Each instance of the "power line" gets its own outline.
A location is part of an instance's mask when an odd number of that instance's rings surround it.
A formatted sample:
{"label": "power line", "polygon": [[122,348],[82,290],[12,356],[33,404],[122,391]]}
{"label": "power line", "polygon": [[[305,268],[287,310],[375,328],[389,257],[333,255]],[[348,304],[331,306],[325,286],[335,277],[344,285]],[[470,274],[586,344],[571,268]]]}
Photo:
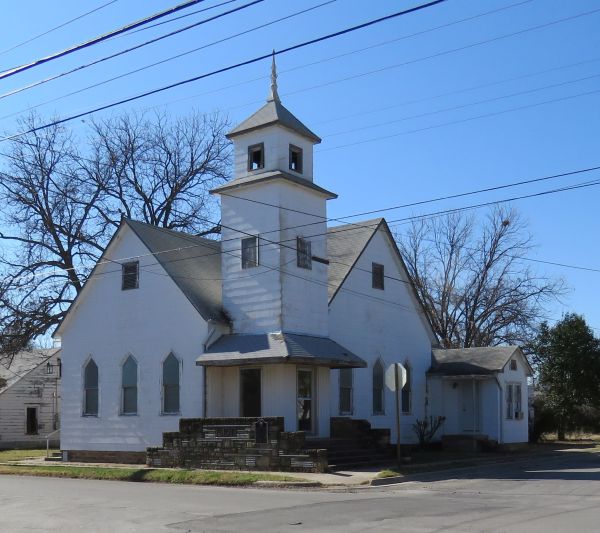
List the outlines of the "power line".
{"label": "power line", "polygon": [[[29,84],[0,95],[0,99],[2,99],[46,83],[85,69],[136,50],[157,42],[197,27],[225,16],[242,10],[264,1],[265,0],[253,0],[252,2],[229,10],[208,18],[170,32],[136,45],[74,68]],[[64,97],[86,90],[85,89],[68,94]],[[61,98],[57,98],[52,102]]]}
{"label": "power line", "polygon": [[[182,57],[220,43],[268,26],[291,17],[331,3],[336,0],[331,0],[324,3],[275,20],[235,34],[202,46],[180,53],[157,62],[152,63],[90,85],[72,92],[65,94],[29,108],[31,110],[103,85],[111,82]],[[520,2],[451,22],[431,28],[356,50],[322,60],[279,72],[285,73],[335,59],[396,42],[457,24],[469,21],[528,3],[533,0],[525,0]],[[0,99],[17,93],[55,79],[63,75],[57,75],[11,91],[7,93],[0,95]],[[6,118],[26,111],[22,110],[9,114]],[[74,69],[62,74],[65,75],[74,72],[79,69]],[[98,62],[93,62],[86,66],[90,66]]]}
{"label": "power line", "polygon": [[1,138],[0,142],[66,122],[100,111],[104,110],[187,84],[225,72],[239,68],[272,57],[273,54],[279,55],[359,30],[401,16],[419,11],[447,1],[448,0],[433,0],[431,2],[407,9],[354,26],[291,46],[281,50],[259,56],[203,74],[177,82],[130,97],[61,119],[52,122],[29,130]]}
{"label": "power line", "polygon": [[0,73],[0,79],[4,79],[38,66],[57,59],[107,40],[115,36],[149,23],[161,18],[182,10],[204,1],[205,0],[188,0],[188,1],[168,9],[145,18],[126,25],[122,27],[68,48],[32,62],[8,69]]}
{"label": "power line", "polygon": [[[130,75],[184,56],[197,51],[204,49],[269,26],[284,20],[286,20],[335,2],[338,0],[328,0],[328,1],[274,20],[269,22],[229,36],[196,48],[133,70],[87,86],[77,90],[64,94],[23,110],[12,113],[2,118],[7,118],[66,98]],[[41,84],[75,72],[80,70],[125,53],[136,48],[135,47],[81,66],[58,75],[53,76],[26,86],[8,92],[0,95],[0,99],[10,96]],[[204,23],[217,17],[201,22]]]}
{"label": "power line", "polygon": [[422,132],[447,126],[469,122],[475,120],[501,115],[507,113],[538,107],[544,105],[570,100],[581,97],[588,96],[599,93],[600,89],[598,89],[572,95],[557,98],[535,103],[524,105],[503,110],[474,116],[463,119],[459,119],[443,123],[387,135],[350,143],[317,150],[314,153],[320,153],[363,144],[384,140],[414,133]]}
{"label": "power line", "polygon": [[454,111],[477,105],[498,101],[509,98],[530,94],[544,90],[555,88],[583,81],[588,81],[600,77],[600,73],[591,75],[570,80],[563,81],[535,88],[523,90],[507,94],[449,107],[427,112],[420,113],[365,126],[355,128],[348,130],[344,130],[324,135],[325,139],[336,136],[388,125],[417,118],[421,118],[451,111]]}
{"label": "power line", "polygon": [[74,22],[81,19],[106,7],[117,2],[117,0],[112,0],[69,20],[65,22],[46,31],[10,47],[0,51],[0,55],[3,55],[8,52],[12,51],[44,36],[49,34]]}

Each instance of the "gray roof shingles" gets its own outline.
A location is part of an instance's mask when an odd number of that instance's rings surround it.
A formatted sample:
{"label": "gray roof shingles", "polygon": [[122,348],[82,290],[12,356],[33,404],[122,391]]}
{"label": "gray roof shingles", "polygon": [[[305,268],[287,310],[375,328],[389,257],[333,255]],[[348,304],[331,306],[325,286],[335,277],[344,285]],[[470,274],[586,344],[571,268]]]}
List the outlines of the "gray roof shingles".
{"label": "gray roof shingles", "polygon": [[521,349],[517,346],[499,346],[495,347],[483,347],[452,349],[433,349],[432,352],[433,357],[432,366],[428,373],[449,376],[466,375],[490,375],[501,371],[517,350]]}
{"label": "gray roof shingles", "polygon": [[367,366],[363,360],[331,339],[324,337],[287,333],[271,333],[269,334],[234,334],[222,336],[213,344],[197,360],[197,364],[207,366],[236,366],[241,364],[264,363],[286,363],[323,365],[332,368],[361,368]]}
{"label": "gray roof shingles", "polygon": [[320,143],[321,139],[298,119],[286,108],[277,100],[270,100],[261,108],[252,115],[237,126],[233,130],[227,134],[227,138],[232,138],[238,135],[267,126],[278,124],[300,134],[316,143]]}
{"label": "gray roof shingles", "polygon": [[1,392],[15,383],[39,365],[45,362],[59,351],[58,347],[50,349],[38,349],[21,351],[15,354],[9,366],[4,362],[0,363],[0,378],[6,381],[5,387],[0,387]]}

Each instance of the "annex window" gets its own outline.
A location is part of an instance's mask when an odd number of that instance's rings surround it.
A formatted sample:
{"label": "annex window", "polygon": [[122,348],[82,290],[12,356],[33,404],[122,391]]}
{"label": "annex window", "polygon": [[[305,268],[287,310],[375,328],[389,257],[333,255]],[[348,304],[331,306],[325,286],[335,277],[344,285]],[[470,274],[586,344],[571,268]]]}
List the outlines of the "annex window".
{"label": "annex window", "polygon": [[515,359],[511,359],[510,364],[510,370],[512,371],[516,371],[517,369],[517,361]]}
{"label": "annex window", "polygon": [[297,236],[296,244],[297,254],[297,267],[307,269],[312,269],[312,263],[311,242],[308,240]]}
{"label": "annex window", "polygon": [[259,262],[258,255],[258,237],[249,237],[241,239],[241,246],[242,256],[241,254],[242,269],[246,269],[251,268],[258,266]]}
{"label": "annex window", "polygon": [[264,144],[260,143],[248,147],[248,171],[253,171],[258,170],[264,168]]}
{"label": "annex window", "polygon": [[344,368],[339,370],[339,408],[340,414],[345,415],[352,414],[353,408],[352,402],[353,396],[353,372],[351,368]]}
{"label": "annex window", "polygon": [[84,399],[83,414],[89,416],[97,416],[99,403],[98,398],[98,367],[92,358],[87,363],[84,369]]}
{"label": "annex window", "polygon": [[506,385],[506,419],[519,419],[523,418],[522,405],[522,388],[520,383],[511,383]]}
{"label": "annex window", "polygon": [[372,288],[384,290],[384,265],[376,263],[372,263]]}
{"label": "annex window", "polygon": [[136,361],[132,356],[128,356],[122,367],[122,395],[121,414],[137,414],[137,394],[138,390],[137,386],[138,372],[138,366]]}
{"label": "annex window", "polygon": [[298,173],[303,173],[303,153],[302,149],[296,146],[289,144],[289,169]]}
{"label": "annex window", "polygon": [[163,401],[162,410],[163,414],[177,414],[180,410],[180,362],[172,353],[163,361],[162,375]]}
{"label": "annex window", "polygon": [[122,290],[138,289],[139,283],[139,264],[138,260],[133,262],[122,263]]}
{"label": "annex window", "polygon": [[406,372],[406,383],[402,389],[401,393],[402,409],[402,413],[407,414],[411,412],[412,408],[411,401],[412,403],[412,370],[410,366],[407,361],[404,365]]}
{"label": "annex window", "polygon": [[382,361],[378,358],[373,367],[373,374],[372,378],[373,384],[372,392],[373,414],[378,415],[384,414],[384,370]]}

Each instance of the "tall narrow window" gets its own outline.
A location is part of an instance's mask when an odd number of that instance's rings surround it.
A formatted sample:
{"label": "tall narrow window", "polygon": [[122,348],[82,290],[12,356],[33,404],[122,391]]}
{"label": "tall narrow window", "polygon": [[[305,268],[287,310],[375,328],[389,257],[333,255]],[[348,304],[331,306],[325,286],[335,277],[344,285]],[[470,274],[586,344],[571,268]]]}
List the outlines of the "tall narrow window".
{"label": "tall narrow window", "polygon": [[264,143],[253,145],[248,147],[248,171],[252,171],[257,170],[264,168]]}
{"label": "tall narrow window", "polygon": [[353,374],[351,368],[344,368],[339,370],[339,408],[340,414],[352,414],[353,384]]}
{"label": "tall narrow window", "polygon": [[312,269],[312,263],[311,242],[308,240],[297,236],[297,242],[296,246],[297,250],[297,267],[307,269]]}
{"label": "tall narrow window", "polygon": [[138,289],[139,283],[139,264],[138,260],[133,262],[122,263],[122,290]]}
{"label": "tall narrow window", "polygon": [[384,370],[383,365],[380,359],[378,359],[373,366],[373,395],[372,399],[373,403],[373,414],[377,415],[380,414],[384,414]]}
{"label": "tall narrow window", "polygon": [[514,419],[514,407],[513,403],[514,399],[514,395],[513,384],[507,384],[506,389],[506,419]]}
{"label": "tall narrow window", "polygon": [[412,371],[411,366],[407,363],[405,363],[404,366],[406,370],[406,383],[402,389],[401,397],[402,405],[402,413],[406,414],[410,413],[412,408],[411,404],[412,398]]}
{"label": "tall narrow window", "polygon": [[122,406],[121,410],[122,414],[137,414],[137,389],[138,367],[137,363],[133,357],[129,355],[122,367]]}
{"label": "tall narrow window", "polygon": [[372,288],[384,290],[384,265],[376,263],[372,263]]}
{"label": "tall narrow window", "polygon": [[98,368],[93,359],[90,359],[84,369],[84,399],[83,414],[90,416],[98,416],[98,404],[99,406],[98,397]]}
{"label": "tall narrow window", "polygon": [[298,173],[303,173],[303,154],[302,149],[296,146],[289,144],[289,169]]}
{"label": "tall narrow window", "polygon": [[522,397],[521,384],[514,384],[514,396],[515,414],[516,418],[523,418],[522,411]]}
{"label": "tall narrow window", "polygon": [[258,266],[259,262],[258,257],[258,237],[249,237],[247,238],[243,238],[241,242],[241,248],[242,254],[241,258],[242,264],[242,269],[246,269],[251,268]]}
{"label": "tall narrow window", "polygon": [[180,361],[171,353],[163,362],[162,376],[163,394],[163,414],[174,414],[179,413],[180,409]]}

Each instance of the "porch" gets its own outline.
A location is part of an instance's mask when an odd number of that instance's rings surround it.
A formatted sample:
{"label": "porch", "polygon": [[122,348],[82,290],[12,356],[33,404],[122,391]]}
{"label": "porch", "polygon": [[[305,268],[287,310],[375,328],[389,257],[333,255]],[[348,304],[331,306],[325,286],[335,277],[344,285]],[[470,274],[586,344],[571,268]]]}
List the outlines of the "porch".
{"label": "porch", "polygon": [[221,336],[197,359],[196,364],[204,367],[204,416],[209,418],[238,417],[246,418],[281,417],[284,422],[283,432],[301,431],[310,436],[325,438],[330,436],[330,370],[334,368],[359,368],[367,365],[363,360],[329,338],[285,333],[249,335],[235,334]]}

